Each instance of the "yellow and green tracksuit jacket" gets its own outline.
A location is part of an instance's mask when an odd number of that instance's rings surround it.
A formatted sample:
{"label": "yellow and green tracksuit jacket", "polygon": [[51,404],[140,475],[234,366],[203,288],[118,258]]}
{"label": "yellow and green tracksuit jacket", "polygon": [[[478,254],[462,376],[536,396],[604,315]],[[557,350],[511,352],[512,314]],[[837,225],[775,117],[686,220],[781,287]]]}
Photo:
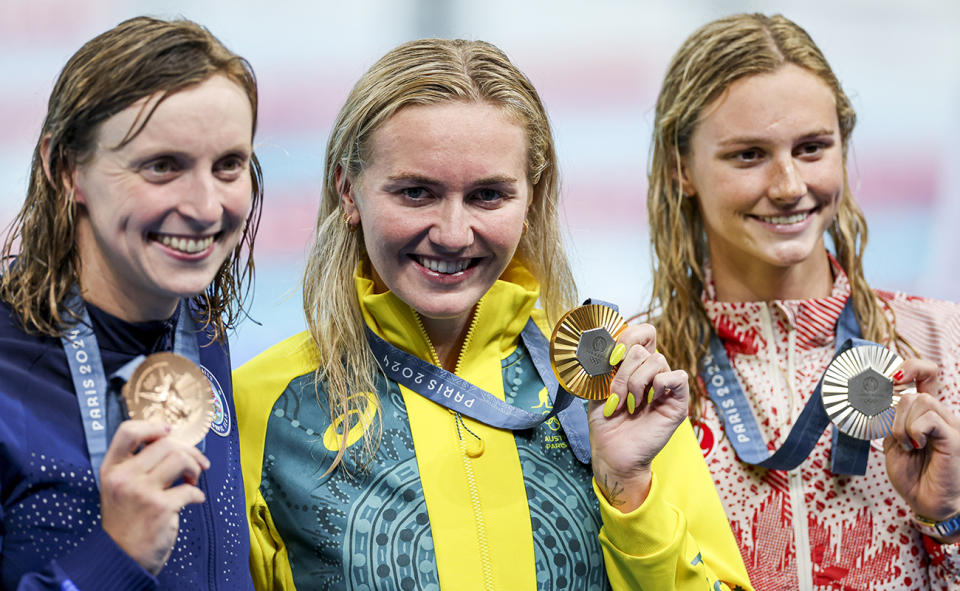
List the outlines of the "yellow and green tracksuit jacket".
{"label": "yellow and green tracksuit jacket", "polygon": [[[528,431],[500,430],[454,413],[397,384],[381,379],[377,392],[356,394],[380,399],[365,416],[339,417],[331,423],[322,383],[316,385],[317,352],[307,332],[279,343],[235,372],[234,380],[246,498],[251,531],[251,570],[258,589],[509,589],[690,589],[749,588],[746,572],[690,425],[684,423],[654,462],[653,486],[643,506],[626,515],[608,505],[593,485],[591,467],[577,462],[555,417]],[[549,399],[519,335],[530,316],[547,333],[544,316],[534,308],[540,286],[524,268],[513,263],[482,299],[462,351],[456,374],[513,405],[535,412],[550,412]],[[355,284],[367,325],[388,342],[428,361],[436,357],[416,313],[390,292],[377,293],[360,264]],[[364,429],[375,422],[379,411],[383,431],[374,459],[363,468],[353,455]],[[344,466],[327,474],[344,428],[349,428]]]}

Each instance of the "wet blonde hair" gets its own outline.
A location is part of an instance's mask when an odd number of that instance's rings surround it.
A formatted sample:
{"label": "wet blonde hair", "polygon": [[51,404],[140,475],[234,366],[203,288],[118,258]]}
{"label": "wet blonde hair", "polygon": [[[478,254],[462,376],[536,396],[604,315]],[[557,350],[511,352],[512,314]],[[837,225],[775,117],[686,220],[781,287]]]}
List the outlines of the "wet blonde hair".
{"label": "wet blonde hair", "polygon": [[[26,331],[54,336],[59,335],[64,320],[66,299],[80,280],[81,262],[76,241],[77,204],[63,178],[92,155],[101,123],[145,97],[160,94],[145,117],[140,117],[118,148],[133,140],[148,122],[158,105],[171,94],[202,82],[216,74],[224,75],[243,89],[250,102],[253,116],[251,137],[255,134],[258,98],[255,76],[247,61],[228,50],[206,28],[187,20],[166,21],[141,16],[123,22],[89,41],[69,59],[60,74],[49,99],[47,114],[33,155],[28,192],[23,207],[8,230],[2,251],[3,274],[0,278],[0,298],[11,306]],[[242,238],[231,255],[223,263],[208,289],[194,298],[201,315],[214,338],[225,339],[225,332],[239,317],[243,297],[248,293],[254,270],[252,250],[262,204],[262,174],[255,154],[251,158],[252,201]],[[48,138],[49,177],[44,173],[44,138]]]}
{"label": "wet blonde hair", "polygon": [[[654,286],[648,313],[658,327],[658,346],[674,367],[684,369],[692,376],[698,375],[698,361],[706,352],[711,326],[701,299],[706,283],[703,267],[708,254],[707,240],[697,200],[684,195],[679,180],[684,157],[690,154],[690,142],[702,112],[725,92],[733,82],[748,76],[771,73],[790,63],[817,75],[831,90],[835,100],[845,161],[856,119],[853,107],[819,48],[802,28],[781,15],[740,14],[713,21],[694,32],[674,55],[666,74],[656,106],[647,202],[654,264]],[[876,341],[888,340],[902,345],[891,318],[864,278],[862,258],[868,235],[865,219],[852,195],[844,171],[844,186],[836,217],[828,230],[836,251],[836,257],[851,283],[854,309],[864,338]],[[695,379],[690,409],[697,415],[705,393],[699,381]]]}
{"label": "wet blonde hair", "polygon": [[[367,400],[352,393],[377,391],[374,385],[380,371],[364,336],[364,321],[352,277],[359,261],[366,259],[362,226],[351,232],[345,221],[336,177],[341,173],[354,184],[362,176],[375,131],[404,106],[460,102],[479,102],[503,108],[525,131],[528,143],[527,176],[534,190],[527,214],[528,231],[522,236],[515,255],[541,284],[541,302],[551,322],[556,320],[576,299],[576,289],[563,247],[559,225],[559,181],[553,137],[544,106],[531,83],[497,47],[482,41],[423,39],[399,45],[374,64],[357,82],[337,117],[327,145],[323,187],[315,237],[304,278],[303,303],[309,329],[319,354],[318,382],[323,381],[332,421],[339,416],[361,416]],[[379,440],[380,424],[366,433],[359,453],[369,460]],[[345,425],[334,467],[342,460],[350,425]]]}

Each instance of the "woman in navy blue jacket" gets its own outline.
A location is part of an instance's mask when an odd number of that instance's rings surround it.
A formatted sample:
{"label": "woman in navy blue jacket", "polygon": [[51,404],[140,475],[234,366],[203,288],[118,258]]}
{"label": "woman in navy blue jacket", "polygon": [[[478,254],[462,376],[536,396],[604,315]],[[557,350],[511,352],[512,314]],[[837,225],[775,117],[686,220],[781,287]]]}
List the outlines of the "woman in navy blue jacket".
{"label": "woman in navy blue jacket", "polygon": [[[90,40],[66,64],[55,86],[34,155],[27,199],[4,243],[0,301],[0,583],[6,589],[249,589],[248,546],[225,331],[235,318],[254,264],[249,256],[262,199],[261,174],[252,146],[257,110],[256,81],[249,65],[196,23],[136,17]],[[118,391],[146,354],[172,350],[193,359],[210,383],[214,410],[209,431],[197,445],[169,436],[170,424],[126,419]]]}

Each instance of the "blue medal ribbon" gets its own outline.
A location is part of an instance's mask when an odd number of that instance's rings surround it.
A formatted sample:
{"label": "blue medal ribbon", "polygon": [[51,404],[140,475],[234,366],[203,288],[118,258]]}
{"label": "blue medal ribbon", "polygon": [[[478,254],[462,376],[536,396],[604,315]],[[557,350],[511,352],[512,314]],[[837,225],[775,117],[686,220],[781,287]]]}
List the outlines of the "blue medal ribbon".
{"label": "blue medal ribbon", "polygon": [[571,404],[575,397],[560,387],[549,363],[549,344],[533,320],[529,319],[521,334],[521,338],[541,379],[549,393],[552,409],[548,414],[535,414],[513,406],[454,374],[393,346],[365,326],[367,339],[379,365],[389,379],[451,410],[496,428],[515,430],[523,430],[533,428],[555,416],[559,419],[570,446],[578,460],[583,463],[590,463],[590,452],[587,415],[583,404]]}
{"label": "blue medal ribbon", "polygon": [[[810,454],[830,420],[823,405],[821,395],[822,377],[784,442],[778,449],[771,453],[762,435],[742,387],[719,338],[712,332],[709,344],[709,353],[700,361],[700,374],[703,378],[709,397],[715,406],[726,433],[740,461],[771,469],[792,470],[801,464]],[[834,425],[832,439],[831,470],[834,474],[863,475],[866,471],[870,442],[857,439],[842,433]],[[860,338],[860,331],[850,298],[838,318],[835,357],[853,346],[868,345],[881,346]]]}
{"label": "blue medal ribbon", "polygon": [[[119,380],[121,384],[126,382],[145,357],[140,355],[131,360],[108,378],[105,373],[96,337],[89,314],[81,297],[75,292],[67,301],[66,308],[76,314],[77,322],[64,328],[61,342],[65,352],[74,387],[83,424],[87,448],[98,489],[100,482],[100,470],[108,445],[108,432],[112,434],[124,417],[117,400],[107,400],[111,382]],[[199,349],[188,303],[183,299],[178,308],[179,313],[174,341],[174,352],[188,358],[195,363],[199,363]]]}

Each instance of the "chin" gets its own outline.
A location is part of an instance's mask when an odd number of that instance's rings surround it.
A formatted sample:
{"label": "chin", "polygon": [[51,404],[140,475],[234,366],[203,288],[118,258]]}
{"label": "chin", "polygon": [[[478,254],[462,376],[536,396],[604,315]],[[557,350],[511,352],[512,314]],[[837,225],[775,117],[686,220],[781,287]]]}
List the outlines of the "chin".
{"label": "chin", "polygon": [[212,278],[202,280],[183,282],[173,285],[157,286],[157,291],[171,294],[171,296],[179,298],[191,298],[203,293],[209,287],[213,280],[213,276]]}

